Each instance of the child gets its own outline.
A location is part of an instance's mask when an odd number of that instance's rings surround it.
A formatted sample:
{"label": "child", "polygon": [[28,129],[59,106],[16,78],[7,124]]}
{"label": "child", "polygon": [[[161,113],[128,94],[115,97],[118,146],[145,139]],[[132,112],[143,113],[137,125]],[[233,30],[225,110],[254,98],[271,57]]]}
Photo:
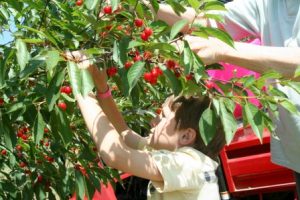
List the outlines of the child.
{"label": "child", "polygon": [[[76,96],[77,100],[85,121],[98,150],[99,154],[105,163],[109,166],[117,169],[151,181],[148,188],[148,199],[182,200],[187,199],[220,200],[215,171],[218,165],[215,160],[219,152],[225,143],[224,134],[220,123],[216,125],[219,131],[209,145],[205,146],[199,134],[198,122],[204,110],[209,106],[210,102],[208,97],[199,98],[193,97],[169,97],[163,105],[162,112],[154,122],[156,125],[151,129],[151,133],[148,138],[144,138],[133,132],[126,124],[116,106],[106,82],[106,74],[104,70],[100,71],[95,66],[81,63],[79,66],[88,69],[92,76],[98,91],[98,98],[91,96],[83,97],[79,95]],[[79,55],[85,60],[85,56]]]}

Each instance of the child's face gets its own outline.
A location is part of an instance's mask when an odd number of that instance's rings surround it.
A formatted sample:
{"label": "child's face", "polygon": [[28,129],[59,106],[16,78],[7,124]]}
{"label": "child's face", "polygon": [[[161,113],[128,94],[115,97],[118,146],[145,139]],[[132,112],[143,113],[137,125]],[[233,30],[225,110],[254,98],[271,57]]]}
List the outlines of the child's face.
{"label": "child's face", "polygon": [[176,123],[175,118],[175,112],[171,111],[171,108],[170,108],[172,101],[171,101],[167,99],[163,105],[162,110],[162,111],[158,117],[152,121],[152,124],[154,124],[153,128],[151,129],[150,142],[150,146],[155,149],[159,149],[174,150],[178,147],[178,143],[180,134],[180,130],[175,130]]}

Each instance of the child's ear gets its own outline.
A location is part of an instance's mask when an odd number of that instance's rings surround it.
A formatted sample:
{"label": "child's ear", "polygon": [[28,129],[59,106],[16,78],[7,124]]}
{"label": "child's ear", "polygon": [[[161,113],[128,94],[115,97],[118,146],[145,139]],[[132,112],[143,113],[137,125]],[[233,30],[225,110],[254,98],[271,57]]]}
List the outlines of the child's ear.
{"label": "child's ear", "polygon": [[195,142],[196,138],[196,134],[197,134],[195,130],[191,128],[186,128],[188,129],[183,130],[179,139],[179,142],[180,146],[186,146],[191,145]]}

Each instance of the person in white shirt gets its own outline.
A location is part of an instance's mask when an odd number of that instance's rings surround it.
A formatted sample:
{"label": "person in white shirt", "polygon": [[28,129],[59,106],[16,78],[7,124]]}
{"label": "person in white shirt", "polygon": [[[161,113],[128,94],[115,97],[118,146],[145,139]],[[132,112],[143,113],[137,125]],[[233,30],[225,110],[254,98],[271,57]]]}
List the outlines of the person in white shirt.
{"label": "person in white shirt", "polygon": [[[196,18],[199,22],[206,26],[216,26],[227,31],[236,41],[246,37],[255,37],[261,40],[262,46],[247,44],[239,42],[235,42],[235,49],[229,46],[223,42],[215,38],[204,39],[199,37],[189,36],[185,38],[189,43],[192,48],[206,64],[210,64],[220,62],[225,62],[241,66],[254,71],[261,73],[271,70],[275,70],[281,73],[284,77],[292,79],[297,68],[300,64],[300,0],[236,0],[225,4],[227,11],[218,11],[218,14],[223,15],[225,20],[224,23],[218,23],[213,20],[206,20],[201,16],[197,16],[194,10],[190,8],[180,16],[176,15],[170,6],[161,4],[158,12],[156,18],[166,22],[171,25],[183,18],[187,19],[191,22]],[[300,161],[299,157],[300,153],[300,116],[289,113],[284,108],[279,108],[279,118],[274,120],[276,127],[275,134],[272,135],[271,146],[272,162],[294,170],[297,184],[298,196],[300,196]],[[284,92],[300,111],[300,96],[296,91],[291,88],[282,86],[278,84],[277,88]]]}

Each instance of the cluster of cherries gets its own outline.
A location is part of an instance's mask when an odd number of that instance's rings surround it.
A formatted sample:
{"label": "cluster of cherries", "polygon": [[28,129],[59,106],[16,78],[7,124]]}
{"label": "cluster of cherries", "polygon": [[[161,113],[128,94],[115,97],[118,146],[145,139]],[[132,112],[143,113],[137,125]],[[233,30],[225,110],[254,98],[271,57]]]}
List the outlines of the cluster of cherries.
{"label": "cluster of cherries", "polygon": [[[143,31],[141,32],[140,37],[143,41],[148,41],[150,36],[152,36],[153,32],[153,30],[149,27],[145,27]],[[136,18],[134,21],[135,26],[139,28],[143,27],[144,23],[142,19]]]}
{"label": "cluster of cherries", "polygon": [[[72,88],[69,86],[62,86],[60,90],[61,93],[66,93],[64,94],[70,95],[72,92]],[[67,109],[67,104],[65,102],[61,101],[57,104],[60,109],[64,111]]]}

